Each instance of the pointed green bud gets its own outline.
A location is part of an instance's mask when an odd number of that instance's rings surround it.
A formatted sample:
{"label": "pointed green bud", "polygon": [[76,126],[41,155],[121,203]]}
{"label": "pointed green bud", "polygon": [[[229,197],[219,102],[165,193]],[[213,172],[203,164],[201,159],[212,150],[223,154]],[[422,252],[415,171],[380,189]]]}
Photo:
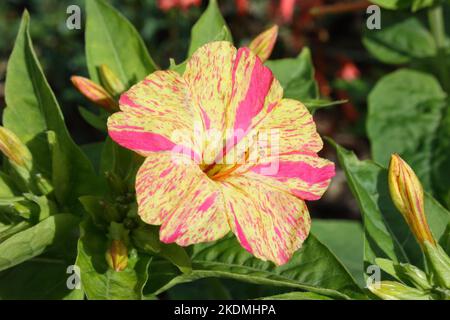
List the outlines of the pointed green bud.
{"label": "pointed green bud", "polygon": [[125,86],[115,73],[107,66],[107,65],[103,64],[100,67],[100,73],[101,81],[103,85],[109,93],[115,96],[119,95],[126,90]]}
{"label": "pointed green bud", "polygon": [[371,292],[380,298],[384,300],[430,300],[433,298],[426,293],[420,290],[413,288],[407,286],[397,282],[391,281],[382,281],[380,282],[376,282],[369,284],[368,288]]}
{"label": "pointed green bud", "polygon": [[25,168],[28,171],[30,171],[32,167],[32,156],[29,150],[26,146],[13,132],[8,129],[4,127],[0,126],[0,150],[9,160],[13,164],[19,167]]}
{"label": "pointed green bud", "polygon": [[430,230],[425,213],[424,206],[424,195],[422,186],[418,178],[410,166],[397,154],[392,154],[389,166],[388,178],[390,194],[394,204],[403,216],[413,234],[416,238],[420,246],[423,246],[424,240],[434,244],[435,240]]}

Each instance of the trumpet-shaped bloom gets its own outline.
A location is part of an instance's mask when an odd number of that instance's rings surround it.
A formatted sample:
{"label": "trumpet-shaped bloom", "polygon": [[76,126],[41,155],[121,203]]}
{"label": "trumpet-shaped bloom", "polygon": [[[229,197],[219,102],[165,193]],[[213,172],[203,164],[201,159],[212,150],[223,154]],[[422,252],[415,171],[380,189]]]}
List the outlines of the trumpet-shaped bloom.
{"label": "trumpet-shaped bloom", "polygon": [[317,156],[322,144],[311,115],[301,102],[283,98],[282,88],[271,72],[249,48],[236,49],[230,42],[212,42],[198,49],[189,60],[183,75],[170,71],[156,71],[122,95],[119,102],[121,111],[112,115],[108,122],[109,134],[117,143],[140,154],[146,158],[137,175],[136,188],[139,215],[146,223],[160,225],[160,240],[166,243],[175,242],[182,246],[219,239],[231,231],[245,249],[260,259],[272,261],[279,265],[286,263],[307,237],[310,229],[310,218],[304,200],[318,200],[326,189],[334,172],[334,164]]}

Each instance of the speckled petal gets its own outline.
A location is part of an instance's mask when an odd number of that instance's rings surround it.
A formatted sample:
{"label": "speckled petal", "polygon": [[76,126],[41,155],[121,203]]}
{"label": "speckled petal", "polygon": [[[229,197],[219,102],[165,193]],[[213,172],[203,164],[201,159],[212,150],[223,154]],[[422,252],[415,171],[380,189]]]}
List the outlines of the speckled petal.
{"label": "speckled petal", "polygon": [[215,240],[224,236],[230,229],[223,208],[223,199],[218,186],[215,182],[209,179],[189,157],[183,155],[167,152],[151,153],[141,167],[136,178],[136,190],[138,206],[138,212],[144,222],[151,224],[161,224],[160,235],[161,241],[168,243],[174,242],[184,246],[195,243]]}
{"label": "speckled petal", "polygon": [[310,217],[305,203],[289,193],[271,186],[254,177],[255,173],[248,173],[242,176],[232,176],[222,183],[223,192],[225,200],[228,217],[232,230],[243,247],[255,256],[263,260],[269,260],[278,265],[286,263],[295,251],[300,248],[309,233],[310,227]]}
{"label": "speckled petal", "polygon": [[177,147],[198,157],[201,152],[201,146],[195,145],[194,136],[194,124],[199,115],[193,106],[187,85],[183,78],[173,71],[156,71],[134,86],[121,96],[119,101],[121,112],[113,114],[108,120],[108,128],[110,137],[119,144],[127,148],[135,151],[145,156],[152,152],[172,150]]}

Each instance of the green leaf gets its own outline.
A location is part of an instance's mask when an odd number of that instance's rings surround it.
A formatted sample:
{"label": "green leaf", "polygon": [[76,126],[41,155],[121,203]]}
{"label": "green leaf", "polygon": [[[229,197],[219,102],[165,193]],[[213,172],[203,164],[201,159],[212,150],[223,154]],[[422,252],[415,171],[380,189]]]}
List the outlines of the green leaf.
{"label": "green leaf", "polygon": [[260,298],[259,300],[332,300],[332,299],[326,296],[320,295],[315,293],[307,292],[291,292],[289,293],[288,293],[276,295]]}
{"label": "green leaf", "polygon": [[361,225],[358,221],[344,220],[333,220],[313,219],[311,232],[324,244],[328,247],[331,252],[335,254],[338,258],[349,271],[354,278],[361,287],[365,287],[363,264],[363,230]]}
{"label": "green leaf", "polygon": [[431,174],[431,183],[434,191],[440,201],[450,210],[450,179],[448,178],[450,170],[450,117],[450,104],[449,102],[441,120],[440,125],[436,132],[434,142],[432,147]]}
{"label": "green leaf", "polygon": [[206,278],[208,279],[203,279],[193,282],[179,285],[172,288],[167,292],[169,299],[174,300],[199,300],[207,298],[209,300],[228,300],[232,299],[229,291],[226,286],[222,283],[221,279],[211,278]]}
{"label": "green leaf", "polygon": [[[340,165],[344,169],[350,188],[358,203],[363,217],[365,238],[365,261],[371,264],[375,263],[375,258],[388,258],[396,262],[406,262],[423,268],[423,255],[417,243],[400,213],[395,208],[390,197],[387,179],[387,169],[370,160],[361,161],[351,152],[338,145],[335,145]],[[450,214],[429,195],[425,193],[425,210],[429,224],[434,236],[438,239],[444,235],[445,229],[450,220]]]}
{"label": "green leaf", "polygon": [[144,225],[131,231],[131,238],[136,247],[141,250],[150,254],[156,254],[166,259],[176,266],[181,272],[186,273],[190,272],[192,269],[190,258],[184,249],[176,244],[168,244],[162,243],[159,239],[159,227],[148,225]]}
{"label": "green leaf", "polygon": [[[29,15],[25,10],[14,48],[8,63],[6,85],[5,90],[7,107],[4,112],[3,119],[4,126],[16,133],[23,142],[27,144],[34,157],[36,167],[34,169],[44,174],[48,174],[53,171],[52,179],[55,186],[55,192],[60,203],[74,204],[80,195],[92,193],[96,190],[95,183],[93,183],[94,171],[91,164],[71,138],[66,128],[62,114],[52,90],[46,80],[33,49],[29,32]],[[53,159],[48,140],[41,138],[50,130],[55,132],[57,139],[57,151],[52,153],[57,156]]]}
{"label": "green leaf", "polygon": [[445,102],[446,95],[435,78],[431,75],[413,70],[403,69],[383,77],[376,85],[369,96],[368,104],[369,110],[367,124],[367,131],[371,143],[373,159],[382,165],[387,166],[392,153],[398,153],[411,165],[423,184],[426,190],[431,190],[431,180],[430,176],[433,154],[433,140],[440,123]]}
{"label": "green leaf", "polygon": [[380,6],[387,9],[400,9],[407,8],[409,4],[410,6],[411,0],[371,0],[371,2]]}
{"label": "green leaf", "polygon": [[410,15],[411,14],[393,13],[382,11],[382,29],[366,30],[363,39],[363,43],[369,52],[376,58],[384,63],[393,64],[403,64],[408,63],[414,60],[419,60],[435,56],[436,52],[436,46],[433,37],[427,29],[418,18]]}
{"label": "green leaf", "polygon": [[93,165],[97,173],[98,171],[99,173],[101,159],[102,151],[104,146],[104,142],[93,142],[95,143],[86,144],[81,146],[81,147],[83,151],[87,156]]}
{"label": "green leaf", "polygon": [[284,97],[302,101],[307,100],[314,100],[319,99],[319,93],[317,84],[314,77],[314,69],[311,58],[311,53],[308,48],[304,48],[297,58],[291,58],[276,60],[270,60],[266,62],[266,66],[270,68],[284,89]]}
{"label": "green leaf", "polygon": [[156,295],[178,284],[189,282],[199,279],[212,277],[227,278],[255,284],[288,288],[295,290],[304,290],[331,297],[343,299],[364,297],[360,290],[346,270],[329,250],[311,234],[300,250],[295,253],[290,262],[277,268],[273,263],[262,261],[254,257],[240,246],[234,237],[226,237],[218,241],[194,246],[191,258],[193,271],[188,274],[182,274],[165,260],[154,260],[150,266],[150,277],[148,286],[145,290],[146,294]]}
{"label": "green leaf", "polygon": [[87,123],[93,127],[103,132],[107,132],[107,123],[106,125],[107,118],[96,114],[83,107],[79,107],[78,109],[80,113],[80,114]]}
{"label": "green leaf", "polygon": [[5,270],[21,263],[39,255],[54,244],[58,244],[59,241],[64,241],[65,237],[69,236],[78,223],[78,218],[69,214],[56,214],[58,215],[51,216],[34,226],[23,231],[15,234],[0,244],[0,271]]}
{"label": "green leaf", "polygon": [[416,11],[433,5],[439,1],[440,0],[371,0],[371,2],[381,6],[382,7],[388,9],[395,10],[399,10],[409,8],[411,8],[412,11]]}
{"label": "green leaf", "polygon": [[191,40],[188,52],[189,57],[193,54],[196,49],[207,43],[214,41],[220,41],[220,40],[233,42],[232,38],[231,33],[227,26],[225,21],[221,14],[216,0],[210,0],[207,8],[205,11],[193,27],[191,31]]}
{"label": "green leaf", "polygon": [[105,258],[105,254],[107,250],[108,240],[104,232],[93,225],[89,218],[81,223],[81,236],[78,245],[78,255],[76,263],[80,270],[83,289],[88,299],[94,300],[101,299],[109,299],[113,300],[124,299],[142,299],[142,290],[148,278],[148,266],[150,262],[150,256],[137,254],[135,250],[130,250],[127,268],[121,272],[117,272],[109,268]]}
{"label": "green leaf", "polygon": [[26,262],[7,270],[0,272],[0,299],[11,300],[28,300],[43,299],[47,300],[74,299],[79,300],[83,298],[83,292],[79,289],[69,290],[67,286],[66,282],[70,274],[67,273],[67,268],[71,263],[62,259],[49,258],[41,256]]}
{"label": "green leaf", "polygon": [[13,181],[5,174],[2,172],[0,172],[0,197],[2,198],[13,197],[17,194],[17,190],[15,189]]}
{"label": "green leaf", "polygon": [[88,68],[91,79],[100,84],[99,68],[101,64],[106,64],[118,77],[123,83],[129,86],[141,80],[146,76],[157,69],[155,64],[149,54],[141,37],[131,23],[119,12],[103,0],[87,0],[86,5],[87,18],[85,35],[86,43],[86,56]]}

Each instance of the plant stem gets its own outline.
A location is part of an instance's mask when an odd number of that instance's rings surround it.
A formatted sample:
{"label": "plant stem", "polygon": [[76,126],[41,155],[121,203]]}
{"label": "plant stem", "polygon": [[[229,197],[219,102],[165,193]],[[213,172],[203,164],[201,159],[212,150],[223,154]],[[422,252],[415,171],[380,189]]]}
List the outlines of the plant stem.
{"label": "plant stem", "polygon": [[448,69],[446,63],[446,41],[445,26],[442,6],[438,5],[428,9],[428,19],[432,34],[437,48],[436,63],[437,70],[442,84],[445,90],[449,93],[450,89]]}

